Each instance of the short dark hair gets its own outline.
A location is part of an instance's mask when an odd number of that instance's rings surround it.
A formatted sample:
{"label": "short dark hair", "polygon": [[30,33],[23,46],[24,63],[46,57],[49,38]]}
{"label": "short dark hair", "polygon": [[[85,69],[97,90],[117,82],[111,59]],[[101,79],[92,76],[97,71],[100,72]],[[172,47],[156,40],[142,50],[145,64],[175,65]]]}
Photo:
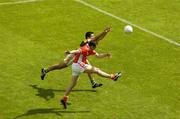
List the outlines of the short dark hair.
{"label": "short dark hair", "polygon": [[90,32],[86,32],[85,37],[86,39],[92,35],[90,34],[94,34],[94,32],[88,31]]}
{"label": "short dark hair", "polygon": [[90,46],[92,46],[96,47],[96,42],[92,41],[88,42],[89,47]]}

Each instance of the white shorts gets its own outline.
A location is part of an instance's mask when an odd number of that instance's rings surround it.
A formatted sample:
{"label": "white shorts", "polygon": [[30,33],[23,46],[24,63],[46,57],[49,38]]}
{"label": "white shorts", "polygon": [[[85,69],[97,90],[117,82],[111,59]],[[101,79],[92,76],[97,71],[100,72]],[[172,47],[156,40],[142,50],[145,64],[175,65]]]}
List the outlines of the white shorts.
{"label": "white shorts", "polygon": [[83,62],[81,63],[73,63],[72,66],[72,75],[74,76],[78,76],[85,71],[86,67],[91,66],[88,64],[84,64]]}
{"label": "white shorts", "polygon": [[64,63],[68,66],[72,64],[75,56],[74,54],[70,54],[66,55],[66,57],[64,59]]}

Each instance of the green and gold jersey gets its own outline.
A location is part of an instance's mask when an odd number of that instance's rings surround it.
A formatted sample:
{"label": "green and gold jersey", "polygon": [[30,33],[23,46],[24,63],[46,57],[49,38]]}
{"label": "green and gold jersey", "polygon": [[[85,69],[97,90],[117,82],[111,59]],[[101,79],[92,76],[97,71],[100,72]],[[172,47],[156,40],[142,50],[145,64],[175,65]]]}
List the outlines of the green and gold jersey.
{"label": "green and gold jersey", "polygon": [[86,38],[85,40],[84,40],[80,43],[80,47],[81,47],[85,45],[89,42]]}

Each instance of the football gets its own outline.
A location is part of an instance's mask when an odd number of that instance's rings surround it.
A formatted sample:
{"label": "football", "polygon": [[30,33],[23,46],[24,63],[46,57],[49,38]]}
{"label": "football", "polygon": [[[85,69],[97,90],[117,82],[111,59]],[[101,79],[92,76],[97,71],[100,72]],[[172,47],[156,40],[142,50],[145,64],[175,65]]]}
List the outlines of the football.
{"label": "football", "polygon": [[126,25],[124,28],[124,32],[129,33],[133,32],[133,27],[129,25]]}

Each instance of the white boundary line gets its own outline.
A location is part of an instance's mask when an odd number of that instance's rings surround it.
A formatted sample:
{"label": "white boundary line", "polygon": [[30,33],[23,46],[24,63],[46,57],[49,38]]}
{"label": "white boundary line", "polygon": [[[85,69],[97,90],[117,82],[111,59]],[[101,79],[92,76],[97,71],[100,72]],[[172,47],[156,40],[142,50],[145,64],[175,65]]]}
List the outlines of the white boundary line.
{"label": "white boundary line", "polygon": [[4,2],[0,3],[0,7],[2,5],[7,5],[18,4],[27,3],[39,1],[40,0],[25,0],[21,1],[11,2],[6,2],[2,3]]}
{"label": "white boundary line", "polygon": [[81,0],[73,0],[80,3],[95,10],[104,14],[111,17],[116,19],[120,21],[133,26],[145,32],[157,37],[166,41],[177,46],[180,46],[180,43],[177,42],[164,36],[158,34],[154,32],[144,28],[135,24],[134,24],[127,20],[121,17],[116,16],[99,8],[83,1]]}

